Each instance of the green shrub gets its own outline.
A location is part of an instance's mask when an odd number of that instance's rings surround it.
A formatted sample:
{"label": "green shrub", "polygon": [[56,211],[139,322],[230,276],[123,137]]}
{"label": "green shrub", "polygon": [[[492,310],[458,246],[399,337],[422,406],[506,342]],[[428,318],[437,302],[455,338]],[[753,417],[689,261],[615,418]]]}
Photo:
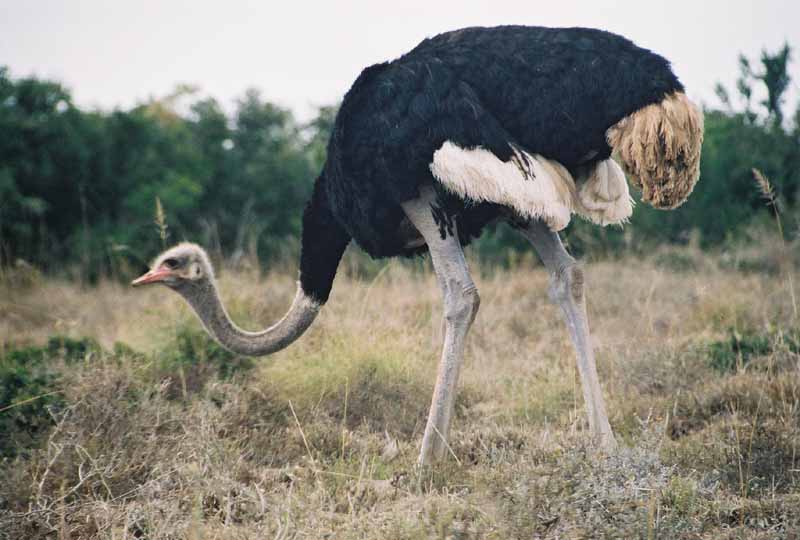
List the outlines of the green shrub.
{"label": "green shrub", "polygon": [[774,331],[761,332],[750,330],[739,332],[731,328],[727,339],[712,342],[709,346],[709,354],[712,367],[721,372],[728,372],[745,365],[754,358],[767,355],[775,351],[782,344],[791,352],[796,353],[800,351],[800,331],[794,330],[780,334]]}
{"label": "green shrub", "polygon": [[14,456],[35,444],[38,439],[52,424],[51,408],[60,408],[63,404],[58,385],[60,377],[59,366],[81,361],[100,351],[99,345],[89,338],[75,339],[59,336],[50,338],[45,346],[38,347],[34,346],[8,350],[0,358],[0,456]]}
{"label": "green shrub", "polygon": [[[191,394],[201,391],[208,380],[216,376],[221,379],[229,379],[239,372],[250,370],[255,364],[252,358],[236,355],[220,346],[202,330],[192,325],[185,324],[178,327],[173,341],[154,354],[151,375],[161,379],[171,379],[177,383],[171,386],[168,396],[173,399],[186,398]],[[117,345],[118,350],[130,349],[121,345]]]}
{"label": "green shrub", "polygon": [[215,375],[225,380],[240,371],[252,368],[254,364],[251,359],[234,355],[218,345],[201,331],[187,326],[179,330],[173,343],[149,358],[123,343],[116,343],[111,351],[104,351],[95,340],[88,338],[75,339],[62,336],[51,337],[44,346],[11,347],[0,355],[0,457],[12,457],[35,446],[53,424],[53,413],[64,406],[64,400],[60,392],[65,367],[102,357],[106,360],[147,361],[144,377],[171,378],[181,382],[174,387],[184,395],[202,389],[208,379]]}
{"label": "green shrub", "polygon": [[675,272],[688,272],[697,271],[699,265],[693,253],[686,251],[669,250],[660,253],[654,257],[653,261],[655,265],[661,268]]}
{"label": "green shrub", "polygon": [[237,355],[225,349],[208,336],[204,331],[187,326],[178,331],[173,350],[166,351],[167,359],[177,363],[193,365],[202,364],[212,367],[220,377],[224,379],[229,378],[238,371],[251,369],[254,365],[252,358]]}

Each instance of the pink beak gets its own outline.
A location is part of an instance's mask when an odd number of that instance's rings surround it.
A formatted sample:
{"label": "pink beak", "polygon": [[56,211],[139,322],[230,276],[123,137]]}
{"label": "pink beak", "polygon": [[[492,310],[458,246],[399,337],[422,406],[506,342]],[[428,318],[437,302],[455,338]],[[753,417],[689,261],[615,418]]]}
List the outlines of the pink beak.
{"label": "pink beak", "polygon": [[131,282],[131,286],[140,286],[142,285],[160,282],[172,274],[172,271],[164,266],[155,269],[148,272]]}

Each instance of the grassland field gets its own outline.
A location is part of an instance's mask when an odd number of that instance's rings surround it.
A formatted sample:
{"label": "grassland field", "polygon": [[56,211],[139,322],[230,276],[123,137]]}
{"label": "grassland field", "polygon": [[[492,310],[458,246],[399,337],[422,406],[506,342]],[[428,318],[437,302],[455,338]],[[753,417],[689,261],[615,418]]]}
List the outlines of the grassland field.
{"label": "grassland field", "polygon": [[[427,261],[370,263],[348,253],[328,304],[310,330],[291,347],[270,357],[252,360],[233,356],[212,343],[179,297],[158,286],[139,291],[109,280],[90,287],[41,276],[29,268],[7,269],[0,280],[0,539],[428,539],[638,538],[649,539],[792,539],[800,532],[800,336],[792,287],[797,277],[774,245],[767,241],[739,251],[707,253],[695,247],[661,249],[649,255],[586,263],[588,308],[601,378],[620,448],[613,456],[599,453],[590,445],[572,347],[559,312],[547,299],[548,274],[533,258],[520,260],[509,270],[472,261],[482,304],[468,340],[449,457],[429,471],[414,467],[442,345],[441,296]],[[289,264],[272,269],[249,267],[221,271],[221,292],[234,319],[251,330],[280,318],[294,295],[296,270]]]}

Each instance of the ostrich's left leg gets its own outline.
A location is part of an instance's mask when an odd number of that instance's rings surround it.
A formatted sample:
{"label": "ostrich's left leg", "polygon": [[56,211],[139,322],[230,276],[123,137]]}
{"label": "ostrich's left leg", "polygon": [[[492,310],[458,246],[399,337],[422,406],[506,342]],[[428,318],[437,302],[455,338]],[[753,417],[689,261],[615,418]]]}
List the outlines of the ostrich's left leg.
{"label": "ostrich's left leg", "polygon": [[455,223],[439,224],[433,214],[436,203],[435,194],[432,189],[422,189],[420,198],[403,204],[404,211],[426,241],[438,279],[444,295],[444,309],[445,329],[444,344],[429,414],[419,457],[419,465],[427,465],[442,458],[447,452],[450,426],[454,407],[457,383],[463,360],[465,338],[478,310],[479,298],[477,290],[469,274],[463,252],[458,237]]}
{"label": "ostrich's left leg", "polygon": [[565,249],[557,233],[553,232],[544,222],[533,220],[522,227],[522,231],[534,247],[551,276],[550,293],[551,300],[558,304],[562,309],[577,356],[577,360],[591,432],[597,441],[606,449],[613,449],[616,445],[608,419],[604,400],[599,382],[589,329],[584,292],[584,277],[583,270]]}

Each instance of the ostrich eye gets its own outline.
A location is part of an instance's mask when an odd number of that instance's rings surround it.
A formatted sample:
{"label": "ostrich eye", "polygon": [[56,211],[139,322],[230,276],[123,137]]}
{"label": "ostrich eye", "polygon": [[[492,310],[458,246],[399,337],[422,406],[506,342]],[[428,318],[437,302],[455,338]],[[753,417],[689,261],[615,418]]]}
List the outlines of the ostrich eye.
{"label": "ostrich eye", "polygon": [[174,258],[170,258],[163,261],[162,265],[172,270],[173,269],[177,268],[180,264],[178,260]]}

